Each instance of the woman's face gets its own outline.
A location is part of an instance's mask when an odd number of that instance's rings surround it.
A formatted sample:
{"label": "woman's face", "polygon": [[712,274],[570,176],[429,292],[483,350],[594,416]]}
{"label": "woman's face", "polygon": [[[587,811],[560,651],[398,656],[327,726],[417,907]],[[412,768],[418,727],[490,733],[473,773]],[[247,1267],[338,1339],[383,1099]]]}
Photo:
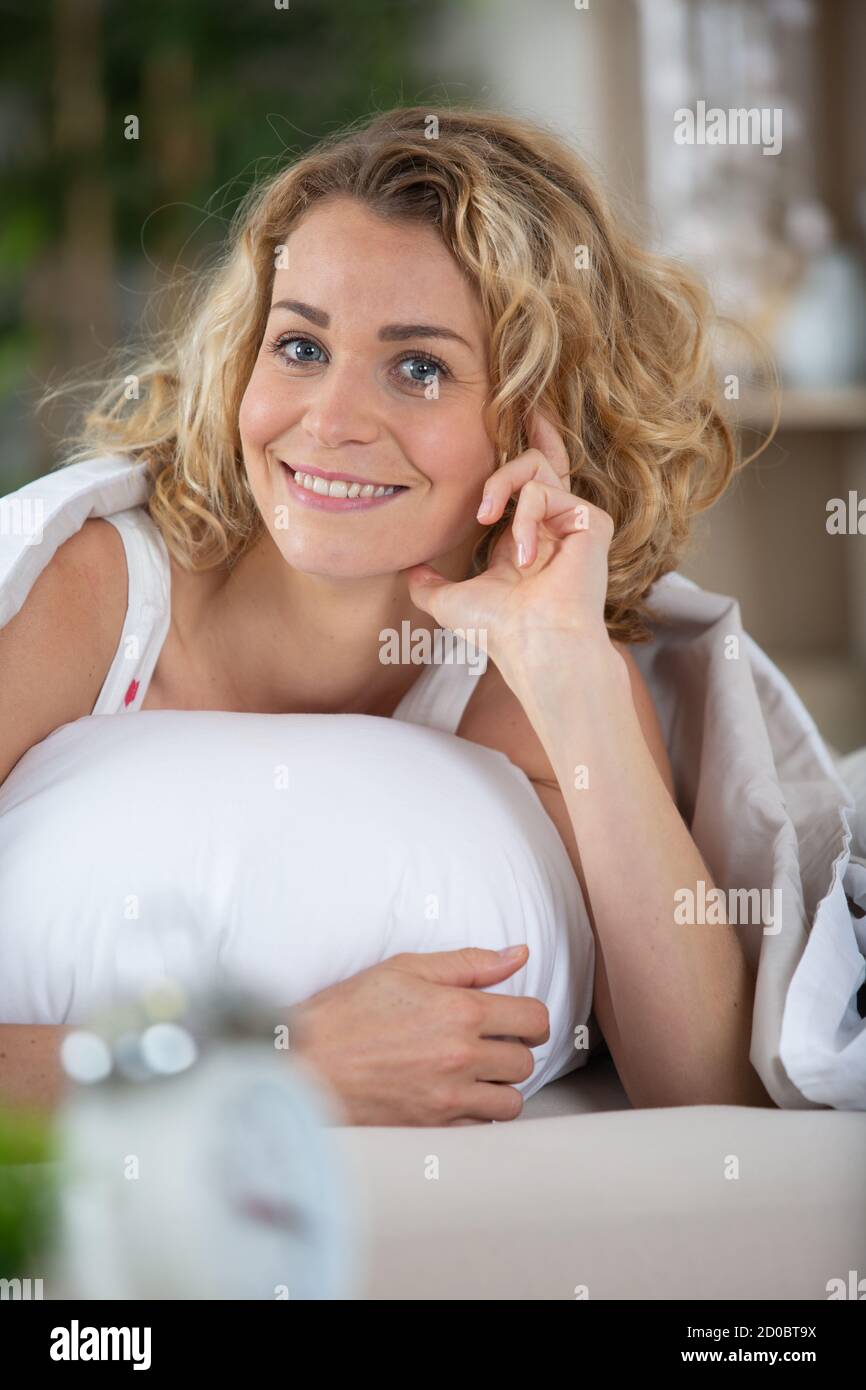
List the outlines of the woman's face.
{"label": "woman's face", "polygon": [[[285,561],[303,572],[343,577],[387,574],[426,560],[459,572],[482,529],[475,517],[484,482],[495,467],[494,448],[485,429],[483,410],[488,390],[487,331],[477,298],[433,229],[387,223],[350,198],[338,198],[316,205],[293,230],[277,263],[267,329],[240,408],[239,427],[246,469],[253,496]],[[291,470],[319,478],[312,491],[293,479]],[[358,489],[395,486],[395,493],[376,498]]]}

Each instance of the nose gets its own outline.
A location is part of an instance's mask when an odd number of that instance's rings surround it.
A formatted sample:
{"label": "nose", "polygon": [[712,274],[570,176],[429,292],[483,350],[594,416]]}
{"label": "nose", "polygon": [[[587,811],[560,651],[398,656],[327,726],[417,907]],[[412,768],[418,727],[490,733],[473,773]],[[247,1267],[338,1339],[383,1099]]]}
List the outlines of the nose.
{"label": "nose", "polygon": [[375,387],[350,358],[340,363],[332,361],[318,380],[308,383],[308,404],[302,420],[303,427],[315,442],[324,448],[337,448],[348,443],[372,443],[377,440],[379,429],[371,398]]}

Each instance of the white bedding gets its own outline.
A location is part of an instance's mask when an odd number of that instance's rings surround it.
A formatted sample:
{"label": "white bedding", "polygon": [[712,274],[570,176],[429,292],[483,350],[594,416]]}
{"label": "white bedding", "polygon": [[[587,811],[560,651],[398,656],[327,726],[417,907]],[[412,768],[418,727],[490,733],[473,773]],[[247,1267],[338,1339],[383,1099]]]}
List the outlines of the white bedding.
{"label": "white bedding", "polygon": [[866,1109],[866,1020],[858,1013],[857,994],[866,976],[866,920],[854,916],[847,899],[866,908],[866,798],[858,807],[813,721],[789,682],[743,629],[737,600],[705,591],[676,573],[660,579],[651,593],[658,637],[649,645],[632,649],[653,694],[666,737],[682,810],[716,883],[725,888],[759,888],[775,892],[781,904],[781,930],[769,932],[760,925],[741,927],[746,948],[758,971],[750,1057],[770,1095],[780,1106],[801,1107],[808,1102],[845,1109]]}

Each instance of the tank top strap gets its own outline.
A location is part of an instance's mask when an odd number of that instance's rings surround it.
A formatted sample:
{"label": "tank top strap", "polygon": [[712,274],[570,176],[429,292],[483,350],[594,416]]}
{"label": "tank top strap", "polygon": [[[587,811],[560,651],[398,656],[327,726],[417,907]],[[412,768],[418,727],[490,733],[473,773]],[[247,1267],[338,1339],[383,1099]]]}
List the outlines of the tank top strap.
{"label": "tank top strap", "polygon": [[171,573],[168,552],[161,534],[144,506],[137,506],[104,517],[119,531],[125,549],[128,577],[127,610],[119,645],[92,712],[93,715],[136,711],[142,703],[170,626],[171,614]]}
{"label": "tank top strap", "polygon": [[[446,644],[446,660],[429,663],[398,705],[391,717],[456,734],[466,707],[476,687],[485,665],[480,653],[469,650],[458,640]],[[449,638],[451,631],[445,628],[444,635]]]}

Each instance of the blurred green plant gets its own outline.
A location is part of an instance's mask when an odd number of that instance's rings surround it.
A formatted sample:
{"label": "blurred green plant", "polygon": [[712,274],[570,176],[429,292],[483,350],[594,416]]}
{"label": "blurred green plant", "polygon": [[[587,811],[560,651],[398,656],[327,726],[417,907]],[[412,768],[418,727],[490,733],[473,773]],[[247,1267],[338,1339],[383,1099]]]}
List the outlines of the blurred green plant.
{"label": "blurred green plant", "polygon": [[0,1107],[0,1278],[26,1277],[40,1269],[40,1262],[50,1247],[56,1228],[58,1187],[57,1151],[52,1122],[42,1112]]}

